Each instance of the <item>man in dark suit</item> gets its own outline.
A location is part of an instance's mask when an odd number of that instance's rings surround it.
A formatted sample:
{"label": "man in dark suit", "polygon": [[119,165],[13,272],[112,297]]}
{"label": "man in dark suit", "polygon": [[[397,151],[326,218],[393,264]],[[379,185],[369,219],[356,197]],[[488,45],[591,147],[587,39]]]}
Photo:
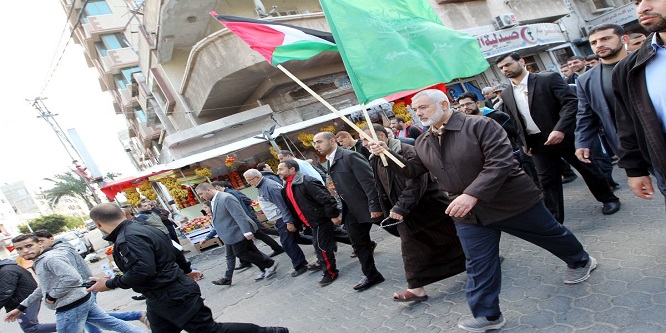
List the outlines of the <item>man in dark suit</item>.
{"label": "man in dark suit", "polygon": [[[626,57],[628,53],[625,48],[627,37],[622,26],[615,24],[603,24],[594,27],[589,33],[590,44],[593,50],[600,58],[601,66],[596,66],[578,78],[576,91],[578,98],[577,124],[575,134],[576,157],[584,163],[591,163],[590,159],[594,160],[604,172],[612,187],[619,186],[612,178],[612,165],[608,159],[611,154],[619,156],[619,140],[616,133],[614,110],[615,106],[615,97],[613,93],[612,78],[613,69],[618,62]],[[599,129],[603,129],[605,138],[611,151],[608,155],[603,153],[599,136]],[[599,157],[607,161],[598,161]],[[610,168],[603,166],[610,164]]]}
{"label": "man in dark suit", "polygon": [[343,204],[343,220],[352,243],[353,248],[361,264],[362,271],[365,276],[363,280],[353,287],[354,290],[363,291],[385,280],[381,273],[376,269],[373,254],[376,243],[370,240],[370,232],[373,222],[379,222],[383,215],[379,202],[371,168],[367,160],[361,154],[337,146],[335,135],[329,132],[320,132],[314,136],[314,148],[321,154],[325,155],[328,162],[328,171]]}
{"label": "man in dark suit", "polygon": [[564,205],[560,158],[564,159],[581,174],[591,192],[598,201],[603,203],[602,213],[608,215],[616,213],[620,208],[620,201],[613,193],[604,175],[595,163],[583,163],[576,158],[573,134],[576,120],[577,104],[576,96],[568,85],[558,74],[549,72],[537,74],[530,73],[525,69],[524,60],[516,53],[501,55],[497,61],[497,66],[511,81],[512,89],[505,89],[502,93],[505,109],[510,112],[511,117],[519,121],[519,136],[520,144],[525,147],[527,153],[532,155],[543,189],[546,207],[560,223],[564,223]]}
{"label": "man in dark suit", "polygon": [[261,271],[259,275],[255,280],[260,280],[264,278],[269,279],[275,276],[276,270],[278,263],[257,249],[253,241],[253,234],[258,228],[242,209],[241,204],[235,197],[230,194],[216,190],[210,183],[202,183],[195,188],[198,195],[206,200],[211,200],[211,205],[212,223],[223,243],[231,246],[234,253],[240,260],[248,262],[257,266]]}

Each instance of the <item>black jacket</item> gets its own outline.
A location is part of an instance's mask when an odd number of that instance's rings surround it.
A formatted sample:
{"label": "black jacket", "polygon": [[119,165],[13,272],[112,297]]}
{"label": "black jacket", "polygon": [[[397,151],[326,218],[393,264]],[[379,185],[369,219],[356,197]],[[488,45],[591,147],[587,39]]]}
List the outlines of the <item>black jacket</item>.
{"label": "black jacket", "polygon": [[654,32],[641,47],[617,64],[613,72],[613,86],[616,99],[616,106],[615,111],[617,132],[620,144],[620,158],[617,165],[624,169],[629,177],[647,176],[649,167],[654,167],[661,175],[666,175],[666,138],[647,90],[645,70],[646,63],[656,54],[651,44]]}
{"label": "black jacket", "polygon": [[[376,182],[375,183],[378,193],[381,206],[386,217],[392,211],[403,216],[405,225],[410,233],[414,234],[426,229],[430,226],[439,223],[454,223],[445,211],[450,201],[443,191],[439,190],[436,182],[432,179],[430,173],[425,173],[417,178],[407,178],[392,171],[384,172],[380,170],[385,168],[377,156],[372,156],[370,160]],[[389,148],[391,152],[400,156],[405,160],[412,161],[417,158],[415,147],[402,143],[394,139],[389,139]],[[387,186],[389,191],[384,190]]]}
{"label": "black jacket", "polygon": [[[405,133],[405,137],[414,139],[415,141],[423,132],[419,127],[414,125],[406,124]],[[395,131],[395,136],[398,137],[400,132],[401,131]]]}
{"label": "black jacket", "polygon": [[335,186],[336,191],[342,200],[343,206],[343,220],[347,221],[349,214],[353,215],[356,221],[360,223],[376,223],[381,221],[381,218],[371,218],[371,212],[381,212],[371,167],[366,159],[360,154],[353,151],[337,147],[334,153],[334,163],[328,167],[330,177]]}
{"label": "black jacket", "polygon": [[4,307],[7,313],[14,309],[37,288],[37,284],[31,273],[19,265],[14,261],[6,259],[0,261],[0,307]]}
{"label": "black jacket", "polygon": [[142,293],[149,291],[157,291],[170,285],[187,273],[191,272],[190,265],[181,252],[174,247],[166,234],[154,228],[136,223],[130,220],[126,220],[118,225],[105,239],[114,243],[113,258],[118,267],[124,275],[114,277],[106,282],[106,287],[127,289],[132,288],[135,292]]}
{"label": "black jacket", "polygon": [[273,172],[265,171],[261,171],[262,176],[272,180],[276,182],[281,185],[283,184],[283,182],[281,178],[274,173]]}
{"label": "black jacket", "polygon": [[[552,131],[558,131],[562,132],[573,141],[574,130],[576,125],[577,103],[577,97],[567,83],[558,74],[550,72],[545,72],[537,74],[529,73],[528,82],[528,102],[531,116],[541,132],[540,133],[544,138],[548,137]],[[518,109],[514,96],[513,89],[508,88],[503,90],[501,95],[504,102],[504,110],[520,125],[518,129],[518,137],[522,146],[526,146],[524,121]]]}
{"label": "black jacket", "polygon": [[353,147],[352,147],[349,149],[357,152],[361,154],[367,159],[369,159],[371,155],[371,153],[367,148],[363,146],[363,143],[361,139],[358,139]]}
{"label": "black jacket", "polygon": [[[294,177],[291,183],[291,187],[294,198],[305,218],[310,225],[315,227],[326,223],[332,223],[331,218],[338,217],[340,213],[337,208],[337,202],[327,189],[323,186],[319,180],[307,175],[297,172]],[[292,202],[287,195],[287,182],[282,190],[282,195],[287,206],[296,222],[304,223],[300,219],[296,211]]]}

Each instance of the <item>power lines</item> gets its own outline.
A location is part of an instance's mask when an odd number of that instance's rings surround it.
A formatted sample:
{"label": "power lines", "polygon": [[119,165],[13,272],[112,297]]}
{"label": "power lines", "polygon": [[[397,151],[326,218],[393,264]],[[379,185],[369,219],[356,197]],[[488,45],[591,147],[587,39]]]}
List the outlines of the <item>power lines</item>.
{"label": "power lines", "polygon": [[[59,47],[62,42],[62,38],[66,30],[68,21],[74,8],[74,3],[73,1],[67,15],[65,24],[61,33],[60,39],[57,46],[53,56],[44,82],[38,96],[42,96],[55,72],[57,69],[69,43],[72,39],[77,27],[78,26],[85,11],[85,8],[89,0],[85,0],[82,5],[82,9],[79,13],[77,17],[76,21],[67,40],[58,57],[57,56],[59,52]],[[53,66],[53,60],[57,57],[58,59],[55,64]]]}

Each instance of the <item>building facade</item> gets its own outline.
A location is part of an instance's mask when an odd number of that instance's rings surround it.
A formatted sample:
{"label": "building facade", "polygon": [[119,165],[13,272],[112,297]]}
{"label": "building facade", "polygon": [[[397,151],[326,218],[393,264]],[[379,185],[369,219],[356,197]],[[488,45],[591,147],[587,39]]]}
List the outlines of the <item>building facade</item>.
{"label": "building facade", "polygon": [[[60,0],[75,32],[76,41],[83,46],[89,66],[98,69],[100,87],[113,95],[115,111],[127,119],[128,131],[121,141],[135,166],[141,170],[160,163],[166,163],[257,136],[272,126],[282,127],[316,119],[331,112],[210,16],[209,12],[271,20],[319,30],[330,31],[318,0],[283,0],[279,2],[264,0],[90,0],[84,5],[82,0]],[[452,98],[466,91],[480,92],[481,87],[507,82],[493,64],[498,55],[515,51],[524,56],[531,71],[558,70],[570,55],[586,53],[586,32],[591,24],[616,18],[615,11],[627,11],[628,0],[461,0],[428,0],[445,26],[474,35],[491,67],[482,74],[446,83]],[[357,101],[339,55],[334,53],[325,53],[306,61],[284,65],[339,110],[356,105]],[[257,152],[253,151],[245,158],[257,161]],[[267,144],[259,154],[268,154]]]}

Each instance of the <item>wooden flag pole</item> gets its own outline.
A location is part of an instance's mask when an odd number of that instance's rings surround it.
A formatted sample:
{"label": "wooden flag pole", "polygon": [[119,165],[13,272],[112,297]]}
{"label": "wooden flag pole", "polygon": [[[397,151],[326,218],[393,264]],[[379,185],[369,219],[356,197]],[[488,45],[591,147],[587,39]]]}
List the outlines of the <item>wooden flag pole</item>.
{"label": "wooden flag pole", "polygon": [[[285,68],[281,65],[277,65],[277,68],[283,72],[290,78],[298,84],[309,93],[336,115],[350,126],[359,133],[359,135],[365,138],[372,143],[377,141],[363,131],[350,120],[336,109],[329,103],[320,96],[301,81]],[[387,157],[388,157],[395,163],[402,168],[406,167],[402,162],[395,157],[390,151],[386,150],[384,152]]]}
{"label": "wooden flag pole", "polygon": [[[364,103],[360,105],[361,107],[368,127],[374,140],[378,142],[378,138],[375,130],[371,121],[371,119],[367,110]],[[380,156],[382,163],[384,166],[388,166],[388,163],[386,159],[385,154],[382,153]]]}

